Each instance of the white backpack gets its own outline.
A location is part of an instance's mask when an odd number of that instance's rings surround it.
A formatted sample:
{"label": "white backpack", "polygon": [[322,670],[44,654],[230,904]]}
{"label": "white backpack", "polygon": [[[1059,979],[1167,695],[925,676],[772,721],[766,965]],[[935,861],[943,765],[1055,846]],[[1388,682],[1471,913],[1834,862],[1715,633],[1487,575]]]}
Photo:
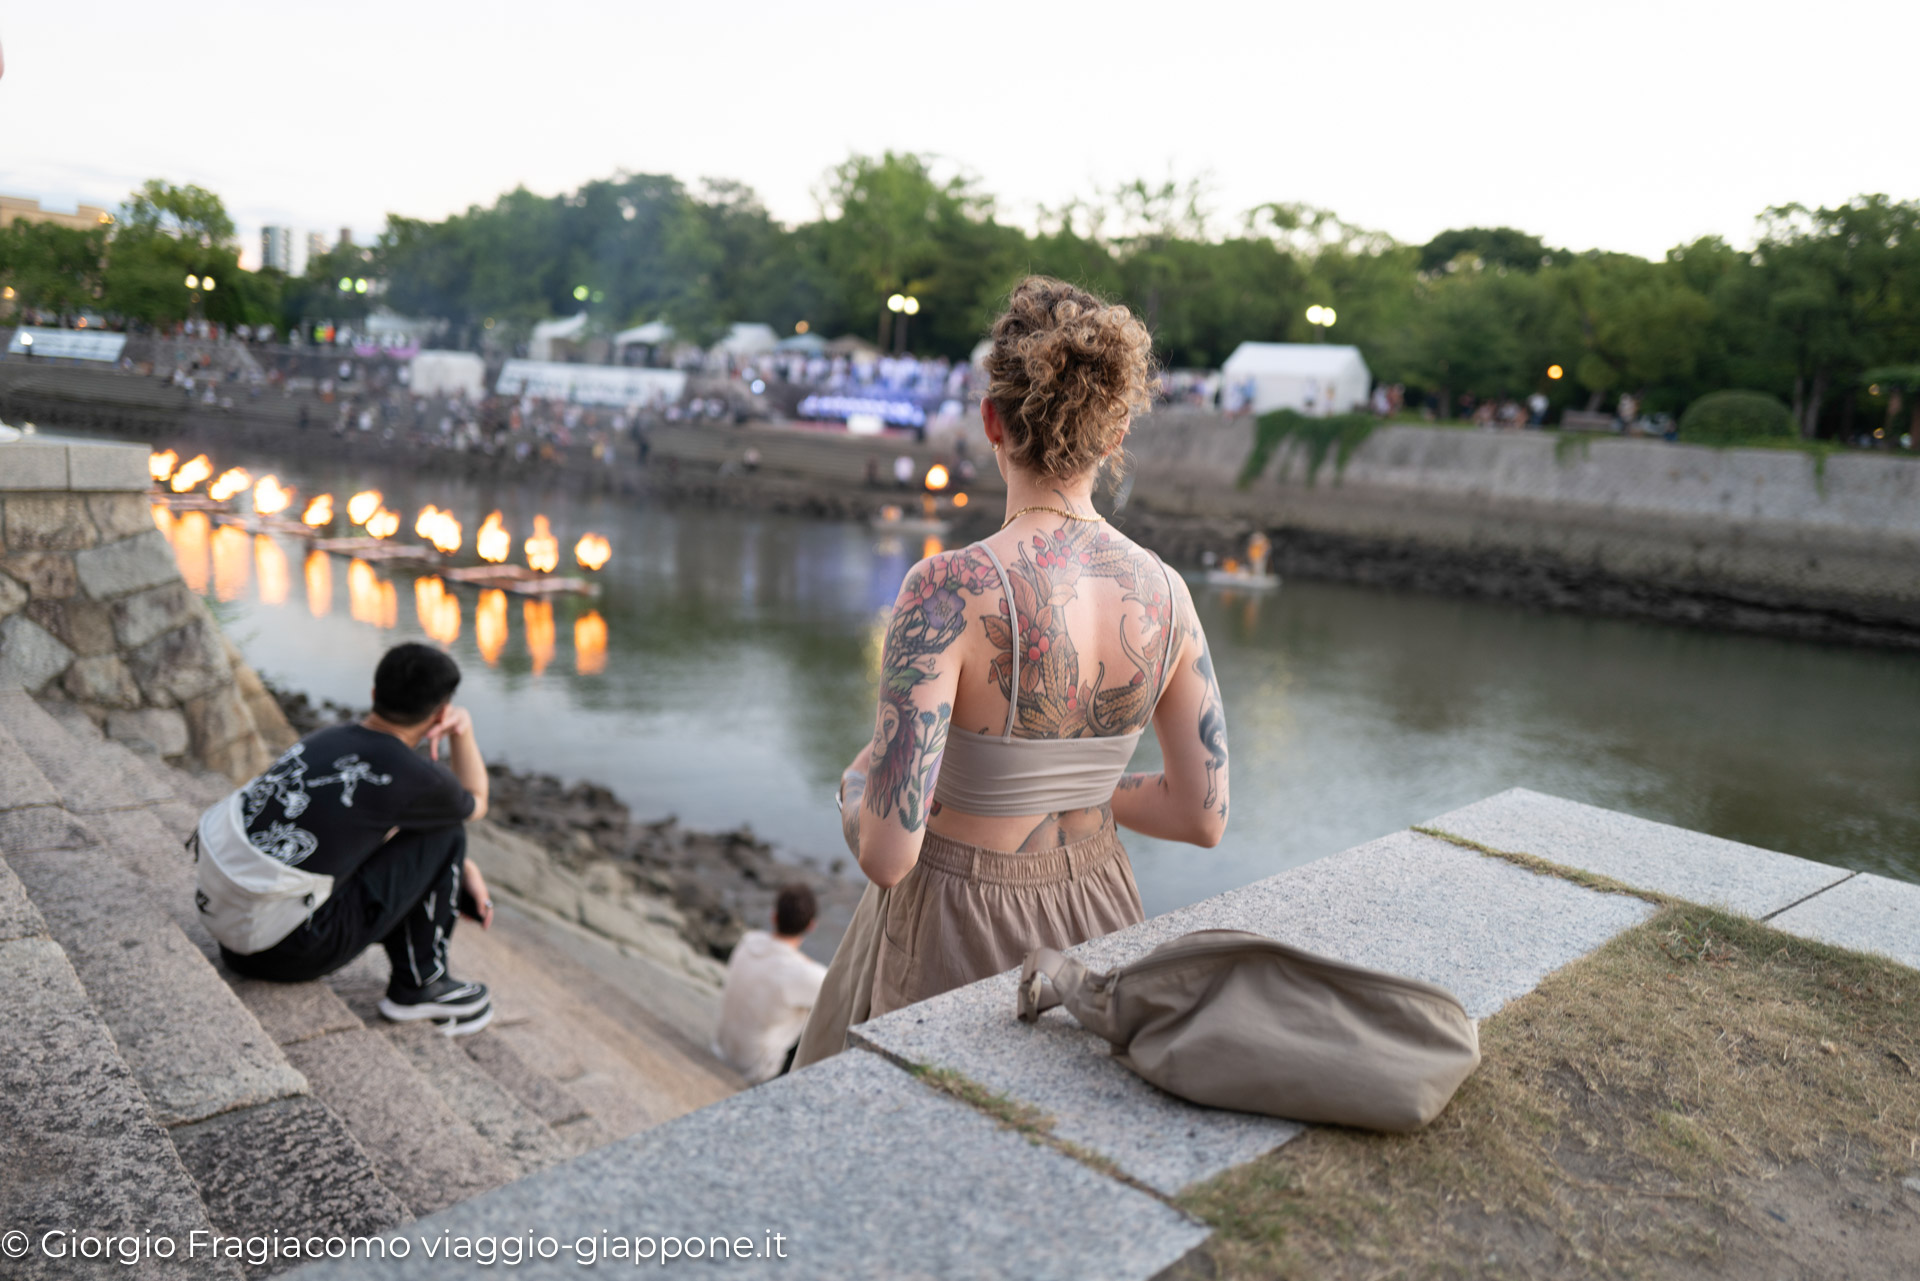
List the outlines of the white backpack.
{"label": "white backpack", "polygon": [[234,953],[247,956],[269,949],[300,927],[331,896],[333,877],[303,871],[268,856],[249,842],[242,811],[242,794],[237,791],[204,811],[196,831],[196,907],[211,936]]}

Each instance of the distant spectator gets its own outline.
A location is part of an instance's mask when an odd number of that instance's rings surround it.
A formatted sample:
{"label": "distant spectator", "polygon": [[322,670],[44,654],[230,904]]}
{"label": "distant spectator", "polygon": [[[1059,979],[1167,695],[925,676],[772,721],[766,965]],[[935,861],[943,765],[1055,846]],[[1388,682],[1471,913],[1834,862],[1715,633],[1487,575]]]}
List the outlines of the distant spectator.
{"label": "distant spectator", "polygon": [[893,471],[896,487],[903,490],[907,489],[912,485],[914,470],[914,462],[911,456],[903,454],[897,457],[893,465]]}
{"label": "distant spectator", "polygon": [[780,1076],[790,1068],[800,1036],[819,993],[826,968],[800,952],[801,943],[817,922],[817,901],[811,888],[799,883],[782,887],[773,912],[773,932],[747,931],[735,947],[729,961],[720,1020],[712,1050],[755,1084]]}

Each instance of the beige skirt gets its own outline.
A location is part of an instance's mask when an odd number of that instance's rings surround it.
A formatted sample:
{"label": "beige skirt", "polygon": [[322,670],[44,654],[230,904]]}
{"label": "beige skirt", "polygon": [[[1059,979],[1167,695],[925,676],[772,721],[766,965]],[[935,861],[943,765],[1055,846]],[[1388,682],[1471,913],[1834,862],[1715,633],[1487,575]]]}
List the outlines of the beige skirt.
{"label": "beige skirt", "polygon": [[1110,820],[1098,834],[1042,853],[1009,853],[958,842],[929,832],[914,870],[890,890],[869,885],[834,956],[795,1058],[796,1068],[840,1052],[853,1025],[1020,965],[1032,947],[1062,949],[1142,921],[1145,917],[1128,858]]}

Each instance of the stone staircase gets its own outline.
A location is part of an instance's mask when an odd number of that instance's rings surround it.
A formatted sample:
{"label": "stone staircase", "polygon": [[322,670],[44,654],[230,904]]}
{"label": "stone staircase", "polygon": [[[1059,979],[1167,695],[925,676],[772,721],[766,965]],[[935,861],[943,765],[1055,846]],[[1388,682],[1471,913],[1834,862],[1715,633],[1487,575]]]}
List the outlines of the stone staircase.
{"label": "stone staircase", "polygon": [[[203,808],[231,788],[225,779],[178,770],[103,737],[80,708],[0,688],[0,1201],[7,1223],[39,1240],[49,1230],[169,1235],[181,1245],[194,1230],[242,1237],[287,1232],[361,1237],[434,1212],[730,1095],[741,1083],[686,1035],[655,1017],[602,967],[535,917],[504,907],[487,933],[468,923],[454,938],[456,971],[493,985],[498,1015],[488,1031],[453,1042],[426,1026],[385,1024],[373,1009],[386,984],[386,959],[378,947],[325,982],[274,986],[225,973],[192,908],[192,865],[182,843]],[[266,1276],[291,1264],[246,1265],[201,1258],[190,1266],[153,1258],[117,1271],[132,1276]],[[74,1275],[74,1262],[43,1258],[36,1249],[0,1270],[24,1278]]]}

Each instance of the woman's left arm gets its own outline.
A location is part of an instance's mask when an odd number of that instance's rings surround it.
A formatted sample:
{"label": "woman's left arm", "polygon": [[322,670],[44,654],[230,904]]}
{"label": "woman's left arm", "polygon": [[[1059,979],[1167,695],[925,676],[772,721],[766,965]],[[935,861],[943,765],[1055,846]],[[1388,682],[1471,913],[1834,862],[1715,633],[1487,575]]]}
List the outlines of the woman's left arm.
{"label": "woman's left arm", "polygon": [[966,548],[922,560],[905,578],[889,623],[882,662],[878,708],[857,827],[859,862],[864,873],[881,888],[897,884],[917,864],[959,683],[960,662],[954,648],[967,628],[967,597],[980,595],[983,574],[993,573],[984,557]]}

